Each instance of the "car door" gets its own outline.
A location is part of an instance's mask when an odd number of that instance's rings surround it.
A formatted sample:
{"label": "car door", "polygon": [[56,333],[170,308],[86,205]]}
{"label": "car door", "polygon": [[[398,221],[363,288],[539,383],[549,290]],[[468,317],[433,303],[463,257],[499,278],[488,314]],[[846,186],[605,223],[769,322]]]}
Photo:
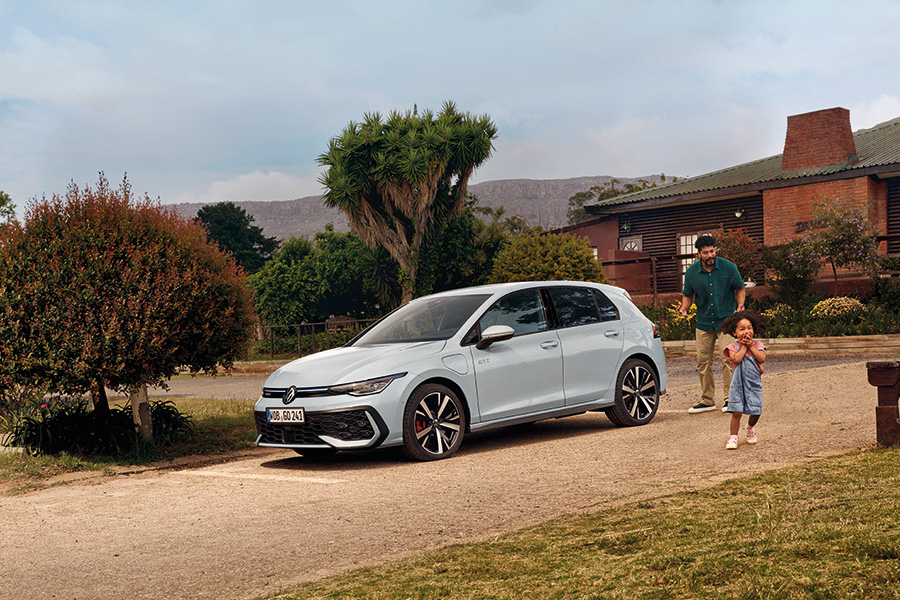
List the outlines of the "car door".
{"label": "car door", "polygon": [[511,339],[493,344],[482,350],[470,345],[475,372],[480,422],[507,418],[564,406],[562,357],[559,339],[555,331],[549,329],[547,316],[540,292],[536,287],[511,293],[496,302],[479,320],[480,332],[494,325],[505,325],[513,328],[516,333]]}
{"label": "car door", "polygon": [[558,333],[562,349],[563,365],[563,386],[567,405],[573,405],[604,398],[611,398],[623,345],[624,333],[618,311],[615,306],[601,291],[587,287],[554,287],[547,288],[553,302],[559,324]]}

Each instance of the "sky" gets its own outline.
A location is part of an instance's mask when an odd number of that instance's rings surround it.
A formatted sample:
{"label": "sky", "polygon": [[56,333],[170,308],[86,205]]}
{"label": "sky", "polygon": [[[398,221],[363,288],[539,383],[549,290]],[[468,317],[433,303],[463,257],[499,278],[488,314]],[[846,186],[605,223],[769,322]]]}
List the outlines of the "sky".
{"label": "sky", "polygon": [[64,193],[70,182],[94,187],[100,171],[115,185],[126,175],[134,191],[168,203],[293,199],[322,193],[317,158],[351,121],[361,121],[367,113],[439,108],[449,99],[465,112],[490,116],[499,129],[492,157],[477,170],[470,183],[500,179],[553,179],[600,175],[635,177],[658,173],[686,178],[781,153],[788,116],[838,106],[849,109],[854,131],[900,116],[900,4],[894,0],[719,0],[315,0],[120,0],[0,0],[0,188],[11,196],[21,216],[30,199]]}

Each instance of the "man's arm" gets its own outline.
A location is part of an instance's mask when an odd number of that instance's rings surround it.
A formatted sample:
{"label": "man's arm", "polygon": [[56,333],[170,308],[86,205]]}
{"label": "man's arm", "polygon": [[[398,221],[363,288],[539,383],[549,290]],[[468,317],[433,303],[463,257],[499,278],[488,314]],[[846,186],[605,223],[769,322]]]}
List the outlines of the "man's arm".
{"label": "man's arm", "polygon": [[693,294],[689,296],[687,295],[682,295],[681,305],[679,310],[680,314],[684,317],[688,317],[688,311],[693,302],[694,297]]}
{"label": "man's arm", "polygon": [[742,287],[735,290],[736,312],[744,310],[744,306],[746,294],[746,287]]}

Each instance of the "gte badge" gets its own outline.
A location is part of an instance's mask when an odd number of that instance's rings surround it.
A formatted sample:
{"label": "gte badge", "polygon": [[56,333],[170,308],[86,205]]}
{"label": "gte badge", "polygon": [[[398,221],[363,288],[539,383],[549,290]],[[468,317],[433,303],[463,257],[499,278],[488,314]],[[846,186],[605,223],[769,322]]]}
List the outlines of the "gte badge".
{"label": "gte badge", "polygon": [[295,399],[297,394],[296,386],[292,386],[286,390],[282,400],[285,405],[292,403]]}

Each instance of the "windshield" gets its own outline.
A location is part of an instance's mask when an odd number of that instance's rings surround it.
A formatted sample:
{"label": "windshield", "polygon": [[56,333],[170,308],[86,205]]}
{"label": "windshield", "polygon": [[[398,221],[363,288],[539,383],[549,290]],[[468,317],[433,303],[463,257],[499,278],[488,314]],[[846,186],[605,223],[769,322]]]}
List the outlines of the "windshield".
{"label": "windshield", "polygon": [[472,294],[472,295],[426,298],[410,302],[385,317],[360,335],[351,345],[370,345],[374,344],[444,340],[453,336],[477,308],[481,306],[490,295],[486,294]]}

